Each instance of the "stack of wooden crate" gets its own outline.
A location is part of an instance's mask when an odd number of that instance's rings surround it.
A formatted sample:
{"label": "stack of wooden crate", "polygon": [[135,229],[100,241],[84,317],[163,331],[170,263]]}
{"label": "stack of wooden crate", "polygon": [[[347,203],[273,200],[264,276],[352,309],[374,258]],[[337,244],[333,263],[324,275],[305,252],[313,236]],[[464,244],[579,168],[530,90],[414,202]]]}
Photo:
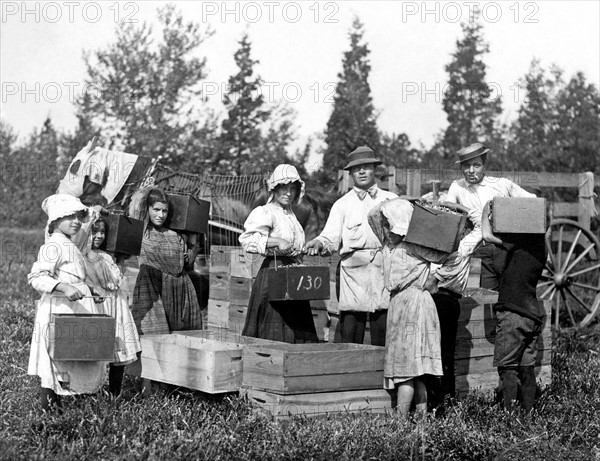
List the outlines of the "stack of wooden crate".
{"label": "stack of wooden crate", "polygon": [[241,247],[227,246],[212,246],[209,265],[209,290],[208,313],[208,323],[209,327],[225,328],[234,331],[241,331],[244,324],[253,281],[262,262],[262,256],[245,253]]}
{"label": "stack of wooden crate", "polygon": [[288,344],[284,343],[258,344],[244,345],[243,352],[244,367],[241,392],[245,394],[257,413],[269,415],[275,418],[284,418],[299,414],[313,416],[331,413],[354,412],[365,412],[382,413],[395,407],[395,394],[383,389],[384,348],[370,345],[323,343],[315,344]]}

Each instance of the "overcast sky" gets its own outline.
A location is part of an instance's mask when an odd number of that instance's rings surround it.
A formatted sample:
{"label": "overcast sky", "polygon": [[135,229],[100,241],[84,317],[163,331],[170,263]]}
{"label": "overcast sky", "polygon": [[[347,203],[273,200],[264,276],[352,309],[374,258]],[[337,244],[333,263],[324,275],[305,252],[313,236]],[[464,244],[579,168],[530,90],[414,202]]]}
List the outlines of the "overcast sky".
{"label": "overcast sky", "polygon": [[[176,2],[187,18],[212,27],[216,33],[198,49],[198,54],[207,58],[208,75],[203,85],[212,108],[224,111],[220,98],[228,76],[236,71],[233,56],[242,33],[247,30],[251,39],[253,57],[261,62],[255,69],[267,83],[262,93],[274,100],[286,100],[297,111],[298,143],[323,131],[332,109],[332,93],[341,67],[342,53],[349,48],[348,33],[354,14],[364,23],[365,39],[370,47],[371,72],[370,81],[375,106],[379,113],[379,128],[388,133],[406,132],[414,144],[431,145],[435,136],[446,124],[440,100],[448,77],[444,69],[456,47],[456,41],[461,35],[460,22],[469,20],[470,9],[477,5],[490,52],[485,59],[488,69],[488,82],[502,98],[506,118],[512,120],[524,95],[515,84],[527,71],[533,57],[539,58],[545,68],[555,63],[564,69],[567,78],[580,70],[598,87],[600,79],[600,1],[519,1],[493,2],[414,2],[410,1],[262,2]],[[114,29],[118,21],[156,22],[156,10],[160,2],[4,2],[2,6],[1,41],[2,119],[12,125],[22,137],[41,125],[48,114],[58,128],[71,130],[76,127],[72,99],[84,90],[85,72],[82,51],[103,48],[114,39]]]}

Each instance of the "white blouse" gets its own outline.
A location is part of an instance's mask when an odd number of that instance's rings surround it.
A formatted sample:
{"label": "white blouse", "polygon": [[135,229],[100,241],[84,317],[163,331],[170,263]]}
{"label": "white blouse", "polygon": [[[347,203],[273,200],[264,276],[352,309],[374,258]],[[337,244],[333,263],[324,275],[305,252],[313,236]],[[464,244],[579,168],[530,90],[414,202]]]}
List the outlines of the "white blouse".
{"label": "white blouse", "polygon": [[266,256],[272,254],[272,251],[266,248],[268,237],[280,238],[288,242],[292,242],[294,250],[300,250],[304,247],[305,241],[305,237],[304,232],[294,213],[274,203],[269,203],[255,208],[250,214],[244,224],[245,231],[240,235],[239,240],[245,250],[249,253],[258,253]]}

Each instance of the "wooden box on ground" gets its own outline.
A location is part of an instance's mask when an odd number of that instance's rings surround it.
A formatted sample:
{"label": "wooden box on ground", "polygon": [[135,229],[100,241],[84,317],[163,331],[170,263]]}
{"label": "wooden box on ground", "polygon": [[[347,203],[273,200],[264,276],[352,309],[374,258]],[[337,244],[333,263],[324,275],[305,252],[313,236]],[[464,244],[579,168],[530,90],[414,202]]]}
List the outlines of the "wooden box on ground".
{"label": "wooden box on ground", "polygon": [[170,229],[195,233],[207,233],[208,227],[208,220],[210,208],[210,202],[196,198],[190,195],[169,195],[169,201],[173,211],[168,224]]}
{"label": "wooden box on ground", "polygon": [[218,393],[238,391],[242,378],[242,349],[239,345],[186,335],[187,331],[164,335],[141,335],[142,350],[141,363],[141,377],[152,380],[171,384],[210,393]]}
{"label": "wooden box on ground", "polygon": [[414,209],[405,239],[406,242],[420,245],[424,247],[437,250],[442,252],[449,253],[456,251],[461,238],[464,235],[467,223],[467,216],[442,210],[422,206],[418,204],[414,204]]}
{"label": "wooden box on ground", "polygon": [[319,416],[330,414],[349,413],[383,413],[391,411],[396,405],[396,394],[380,388],[376,389],[317,393],[311,394],[302,394],[280,395],[254,389],[243,388],[241,391],[252,405],[255,412],[278,419],[284,419],[294,415]]}
{"label": "wooden box on ground", "polygon": [[[493,311],[493,304],[497,302],[497,292],[480,288],[466,290],[468,295],[461,299],[461,310],[458,322],[457,337],[455,353],[455,382],[457,393],[463,395],[471,391],[477,390],[487,392],[493,391],[498,386],[498,375],[497,368],[493,366],[494,347],[496,330],[496,317]],[[538,340],[538,353],[536,363],[536,374],[538,382],[543,386],[551,384],[551,358],[552,336],[550,321],[551,306],[550,302],[543,302],[547,317]]]}
{"label": "wooden box on ground", "polygon": [[383,384],[384,348],[370,345],[323,343],[311,344],[296,344],[278,343],[267,347],[249,346],[244,348],[244,367],[243,386],[280,394],[293,394],[381,388]]}
{"label": "wooden box on ground", "polygon": [[545,234],[547,227],[546,200],[542,198],[506,197],[494,197],[493,202],[492,225],[492,231],[495,233],[524,233]]}
{"label": "wooden box on ground", "polygon": [[115,331],[115,319],[109,315],[99,314],[56,314],[51,315],[47,339],[48,353],[53,360],[60,361],[114,361]]}
{"label": "wooden box on ground", "polygon": [[329,266],[284,266],[276,268],[269,268],[267,273],[268,281],[268,298],[273,301],[292,300],[321,300],[330,298]]}
{"label": "wooden box on ground", "polygon": [[114,214],[109,214],[104,218],[106,221],[106,234],[104,242],[100,245],[100,249],[113,253],[117,253],[129,255],[140,255],[143,233],[143,229],[144,225],[143,221],[131,218],[124,215]]}

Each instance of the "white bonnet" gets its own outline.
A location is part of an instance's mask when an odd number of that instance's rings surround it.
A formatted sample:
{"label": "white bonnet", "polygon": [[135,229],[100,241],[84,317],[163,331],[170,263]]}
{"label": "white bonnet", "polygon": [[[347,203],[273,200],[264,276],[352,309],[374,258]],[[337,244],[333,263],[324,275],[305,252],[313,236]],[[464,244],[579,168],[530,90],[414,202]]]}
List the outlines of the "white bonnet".
{"label": "white bonnet", "polygon": [[68,194],[55,194],[48,197],[43,201],[41,206],[43,210],[48,216],[48,225],[58,219],[75,214],[79,211],[84,211],[88,212],[88,207],[81,202],[78,198]]}
{"label": "white bonnet", "polygon": [[390,231],[395,234],[404,236],[406,235],[413,212],[413,206],[408,200],[397,198],[384,202],[381,208],[381,212],[387,220],[390,226]]}
{"label": "white bonnet", "polygon": [[297,170],[293,165],[287,164],[280,164],[275,169],[267,181],[267,187],[270,194],[268,202],[272,202],[273,196],[272,191],[279,185],[297,182],[300,184],[300,192],[295,203],[300,203],[305,193],[305,184],[301,179]]}

